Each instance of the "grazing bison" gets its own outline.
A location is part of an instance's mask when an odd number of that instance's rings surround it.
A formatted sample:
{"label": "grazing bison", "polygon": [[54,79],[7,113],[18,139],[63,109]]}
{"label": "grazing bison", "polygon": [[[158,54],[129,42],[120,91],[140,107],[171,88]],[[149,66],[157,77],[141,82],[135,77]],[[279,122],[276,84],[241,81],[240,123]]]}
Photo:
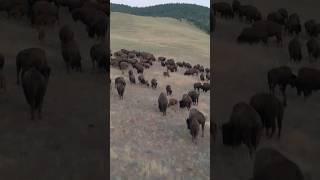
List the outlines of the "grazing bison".
{"label": "grazing bison", "polygon": [[[275,131],[276,127],[276,121],[277,119],[278,132],[278,136],[280,139],[282,124],[283,116],[284,112],[284,108],[282,104],[279,99],[275,96],[271,94],[267,93],[258,93],[251,97],[250,101],[250,105],[258,112],[262,121],[262,125],[266,130],[266,135],[270,137],[272,137]],[[271,132],[269,135],[269,130],[271,127]]]}
{"label": "grazing bison", "polygon": [[320,70],[318,69],[306,67],[303,67],[299,69],[297,77],[295,83],[295,85],[297,89],[297,94],[300,96],[303,91],[303,93],[305,98],[311,96],[313,91],[316,91],[320,89]]}
{"label": "grazing bison", "polygon": [[158,84],[156,79],[152,79],[151,82],[151,87],[153,88],[157,88],[157,86]]}
{"label": "grazing bison", "polygon": [[162,112],[164,116],[166,115],[166,111],[168,104],[168,100],[166,94],[163,92],[162,92],[159,97],[158,100],[158,105],[160,112]]}
{"label": "grazing bison", "polygon": [[121,100],[122,98],[123,100],[123,96],[125,89],[126,83],[124,78],[122,77],[117,77],[115,80],[115,86],[117,90],[118,94]]}
{"label": "grazing bison", "polygon": [[[90,51],[90,55],[92,63],[92,72],[95,68],[95,64],[97,63],[99,68],[102,68],[107,70],[108,72],[107,62],[109,59],[109,54],[107,50],[106,49],[106,45],[103,43],[98,43],[100,44],[95,44],[91,47]],[[119,65],[121,66],[121,62]]]}
{"label": "grazing bison", "polygon": [[31,68],[23,70],[22,75],[22,86],[25,97],[27,102],[31,107],[31,120],[34,120],[34,112],[38,110],[38,115],[40,120],[42,118],[41,114],[43,102],[44,97],[46,93],[48,79],[39,71],[38,71],[36,67],[31,67]]}
{"label": "grazing bison", "polygon": [[202,84],[199,82],[195,83],[194,84],[194,90],[197,90],[199,92],[200,89],[202,89]]}
{"label": "grazing bison", "polygon": [[291,87],[295,87],[296,75],[293,74],[291,68],[286,66],[279,66],[281,67],[274,68],[270,70],[269,69],[267,80],[268,78],[268,82],[269,88],[271,93],[274,94],[275,90],[275,87],[278,85],[280,88],[280,90],[284,98],[284,105],[286,105],[286,93],[285,93],[287,85],[291,85]]}
{"label": "grazing bison", "polygon": [[290,60],[293,60],[295,62],[300,62],[302,58],[302,55],[301,44],[298,37],[293,38],[289,43],[288,48],[288,49],[290,57]]}
{"label": "grazing bison", "polygon": [[305,179],[301,170],[297,164],[290,160],[276,149],[267,147],[268,148],[262,148],[257,151],[254,162],[253,173],[253,178],[250,180],[279,180],[277,179],[303,180]]}
{"label": "grazing bison", "polygon": [[163,72],[163,76],[166,77],[170,77],[170,75],[168,71],[167,72]]}
{"label": "grazing bison", "polygon": [[191,107],[192,101],[191,97],[187,94],[183,94],[182,98],[179,102],[180,106],[180,108],[184,108],[187,107],[188,111]]}
{"label": "grazing bison", "polygon": [[149,88],[149,82],[146,80],[145,79],[143,75],[144,74],[140,74],[138,77],[138,79],[140,83],[148,86]]}
{"label": "grazing bison", "polygon": [[262,19],[262,16],[260,12],[255,6],[249,5],[240,5],[239,10],[239,16],[241,20],[244,16],[246,20],[246,21],[250,23],[255,22],[253,21],[258,21]]}
{"label": "grazing bison", "polygon": [[80,72],[82,71],[81,56],[79,48],[76,42],[77,41],[70,41],[70,42],[62,44],[62,56],[66,65],[67,73],[71,72],[70,71],[70,68]]}
{"label": "grazing bison", "polygon": [[317,59],[320,55],[320,47],[319,42],[314,38],[312,38],[308,40],[307,44],[306,44],[310,60],[311,61],[316,61]]}
{"label": "grazing bison", "polygon": [[214,3],[213,6],[214,15],[217,15],[215,14],[220,13],[221,17],[229,18],[233,18],[234,17],[234,13],[233,13],[231,5],[225,2],[216,2],[218,3]]}
{"label": "grazing bison", "polygon": [[191,98],[194,105],[197,105],[198,104],[199,94],[198,92],[194,91],[189,91],[188,94]]}
{"label": "grazing bison", "polygon": [[200,80],[203,81],[205,80],[204,74],[202,72],[200,75]]}
{"label": "grazing bison", "polygon": [[17,84],[19,84],[20,76],[21,71],[25,71],[28,69],[32,67],[36,67],[42,74],[44,76],[45,76],[48,80],[50,75],[51,69],[48,65],[47,63],[47,59],[46,54],[44,50],[39,48],[29,48],[21,51],[17,54],[16,58],[17,78]]}
{"label": "grazing bison", "polygon": [[62,43],[66,43],[74,40],[74,33],[70,26],[69,25],[66,25],[62,26],[62,27],[59,32],[59,36],[60,40]]}
{"label": "grazing bison", "polygon": [[170,85],[168,85],[166,86],[166,90],[168,97],[170,95],[171,97],[172,93],[172,90]]}
{"label": "grazing bison", "polygon": [[133,74],[129,74],[129,77],[130,83],[135,84],[136,83],[135,76]]}
{"label": "grazing bison", "polygon": [[204,137],[204,130],[206,118],[205,118],[204,114],[195,108],[192,108],[189,113],[189,117],[187,119],[187,123],[189,120],[189,122],[193,120],[197,120],[200,125],[201,123],[202,129],[202,137]]}
{"label": "grazing bison", "polygon": [[234,147],[242,144],[243,142],[249,149],[249,153],[251,157],[253,152],[259,144],[262,133],[262,125],[261,120],[259,114],[255,111],[253,107],[244,102],[239,102],[233,106],[231,117],[229,122],[223,124],[222,128],[223,140],[223,144]]}
{"label": "grazing bison", "polygon": [[210,90],[210,83],[204,83],[202,86],[203,93],[204,92],[206,92]]}
{"label": "grazing bison", "polygon": [[168,107],[176,105],[178,102],[176,99],[172,98],[169,99]]}
{"label": "grazing bison", "polygon": [[297,13],[294,13],[290,15],[286,25],[286,30],[291,34],[295,33],[298,34],[301,32],[301,28],[300,19]]}
{"label": "grazing bison", "polygon": [[198,75],[198,70],[194,68],[189,68],[191,69],[187,69],[184,74],[185,75],[194,75],[194,74]]}

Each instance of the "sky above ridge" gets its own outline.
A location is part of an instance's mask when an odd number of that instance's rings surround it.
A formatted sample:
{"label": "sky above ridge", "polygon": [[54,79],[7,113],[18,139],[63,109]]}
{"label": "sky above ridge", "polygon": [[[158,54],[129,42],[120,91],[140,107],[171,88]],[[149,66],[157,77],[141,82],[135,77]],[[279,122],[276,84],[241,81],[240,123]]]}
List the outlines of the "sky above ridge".
{"label": "sky above ridge", "polygon": [[110,0],[111,3],[122,4],[123,4],[136,7],[143,7],[155,5],[161,4],[174,3],[182,3],[195,4],[207,7],[210,7],[210,0]]}

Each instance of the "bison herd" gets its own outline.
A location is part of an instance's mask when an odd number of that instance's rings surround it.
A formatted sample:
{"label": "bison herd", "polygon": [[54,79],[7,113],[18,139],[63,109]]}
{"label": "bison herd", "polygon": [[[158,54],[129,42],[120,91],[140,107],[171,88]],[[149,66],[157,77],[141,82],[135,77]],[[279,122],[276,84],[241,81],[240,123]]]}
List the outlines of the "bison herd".
{"label": "bison herd", "polygon": [[[251,158],[254,151],[258,148],[264,132],[270,139],[276,131],[279,139],[282,133],[282,127],[287,101],[286,90],[288,86],[296,89],[299,96],[303,94],[305,98],[309,97],[312,93],[320,89],[320,69],[304,66],[299,68],[296,74],[288,65],[283,65],[272,68],[268,72],[266,78],[266,83],[269,88],[269,92],[261,92],[252,95],[248,102],[242,101],[237,103],[233,106],[229,121],[219,126],[221,131],[223,144],[227,146],[236,147],[242,144],[247,145]],[[310,63],[316,61],[320,54],[320,45],[317,38],[320,32],[320,23],[313,19],[306,21],[303,25],[298,14],[294,12],[290,14],[283,7],[264,16],[255,6],[242,4],[239,0],[234,0],[231,4],[224,2],[217,2],[213,3],[213,14],[226,19],[233,19],[236,17],[242,22],[250,26],[244,27],[236,39],[237,43],[246,43],[253,44],[262,42],[267,46],[269,38],[275,38],[282,48],[284,36],[290,37],[287,48],[290,60],[298,64],[303,58],[303,38],[307,38],[305,41],[305,45],[309,58]],[[301,171],[298,166],[276,150],[272,148],[261,148],[256,152],[253,176],[252,180],[265,179],[295,179],[300,180],[304,179]],[[278,86],[281,93],[282,99],[277,97],[275,91]],[[193,85],[195,89],[200,89],[201,85],[197,83]],[[305,31],[303,35],[303,26]]]}
{"label": "bison herd", "polygon": [[[123,76],[115,77],[115,86],[119,96],[122,100],[125,87],[125,78],[124,80],[125,71],[128,71],[128,78],[131,85],[136,84],[137,81],[143,86],[155,89],[161,86],[156,78],[152,78],[149,84],[149,81],[144,75],[144,70],[151,68],[154,64],[158,63],[161,67],[165,68],[163,74],[163,78],[171,78],[170,73],[178,73],[178,70],[184,70],[184,75],[189,76],[195,76],[199,77],[200,81],[194,84],[194,89],[182,95],[182,97],[179,101],[174,98],[169,98],[173,93],[172,86],[169,84],[165,85],[166,92],[161,92],[158,98],[158,107],[160,112],[165,116],[168,108],[179,104],[179,108],[187,108],[190,112],[189,116],[186,120],[187,126],[192,136],[192,140],[195,144],[199,131],[200,124],[202,128],[202,136],[204,136],[205,118],[204,114],[195,108],[191,108],[192,105],[197,106],[199,101],[200,91],[201,90],[205,93],[210,90],[210,68],[204,68],[204,66],[197,64],[193,66],[187,62],[175,62],[175,60],[161,56],[157,58],[152,54],[147,52],[142,52],[134,50],[130,51],[125,49],[122,49],[111,54],[112,57],[110,62],[111,66],[122,71]],[[138,75],[138,81],[135,80]]]}
{"label": "bison herd", "polygon": [[[5,11],[8,17],[20,18],[24,16],[29,17],[32,27],[37,27],[54,26],[59,20],[59,7],[64,6],[68,7],[70,12],[74,18],[83,22],[86,19],[90,19],[90,24],[85,24],[89,37],[94,37],[101,38],[101,42],[98,42],[91,47],[90,52],[92,63],[94,69],[96,62],[103,71],[108,72],[110,53],[104,39],[108,22],[106,21],[102,21],[102,19],[106,20],[108,15],[108,9],[109,5],[101,1],[97,2],[85,0],[67,0],[63,1],[57,0],[0,0],[0,11]],[[27,102],[31,108],[31,119],[35,120],[35,112],[38,112],[39,119],[41,119],[41,115],[42,107],[48,84],[51,73],[51,67],[48,61],[46,50],[38,47],[32,47],[21,50],[16,56],[16,61],[17,83],[19,85],[21,80],[22,88]],[[82,66],[81,61],[83,60],[75,34],[70,25],[62,25],[58,35],[61,45],[61,54],[65,64],[68,73],[74,69],[80,72],[82,71]],[[5,90],[6,89],[5,76],[3,72],[5,61],[5,56],[0,53],[0,87]],[[78,14],[75,13],[79,11],[85,11],[89,14]]]}

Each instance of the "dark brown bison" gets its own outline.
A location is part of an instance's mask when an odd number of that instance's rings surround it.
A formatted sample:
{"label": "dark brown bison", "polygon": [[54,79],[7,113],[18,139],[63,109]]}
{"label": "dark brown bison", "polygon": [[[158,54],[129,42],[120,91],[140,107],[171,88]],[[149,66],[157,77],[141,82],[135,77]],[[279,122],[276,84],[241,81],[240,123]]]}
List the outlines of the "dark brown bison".
{"label": "dark brown bison", "polygon": [[281,24],[281,25],[285,25],[286,23],[286,19],[281,13],[277,11],[278,12],[272,12],[268,14],[267,19],[268,20]]}
{"label": "dark brown bison", "polygon": [[210,73],[207,73],[206,76],[206,78],[209,82],[210,80]]}
{"label": "dark brown bison", "polygon": [[290,60],[293,60],[295,62],[300,62],[302,58],[302,55],[301,44],[298,37],[293,38],[289,43],[288,48],[288,49],[290,57]]}
{"label": "dark brown bison", "polygon": [[51,72],[51,68],[48,65],[47,61],[47,57],[45,52],[43,49],[37,48],[29,48],[21,51],[17,54],[16,58],[17,78],[17,84],[19,84],[20,77],[20,73],[32,67],[36,67],[36,69],[40,71],[43,74],[41,75],[45,76],[48,80]]}
{"label": "dark brown bison", "polygon": [[232,5],[232,9],[234,14],[239,14],[239,12],[241,4],[239,0],[233,0]]}
{"label": "dark brown bison", "polygon": [[23,70],[22,75],[22,86],[25,97],[27,102],[30,106],[31,108],[31,120],[34,120],[34,112],[38,110],[38,115],[40,120],[42,118],[41,114],[44,97],[46,93],[48,79],[39,71],[35,67],[31,67],[31,68]]}
{"label": "dark brown bison", "polygon": [[184,108],[187,107],[188,111],[191,107],[192,101],[191,97],[187,94],[183,94],[182,98],[179,102],[180,108]]}
{"label": "dark brown bison", "polygon": [[74,33],[70,26],[69,25],[65,25],[63,26],[62,26],[59,32],[59,36],[60,40],[62,43],[66,43],[74,40]]}
{"label": "dark brown bison", "polygon": [[199,93],[200,89],[202,89],[202,84],[199,82],[195,83],[194,84],[194,90],[197,90]]}
{"label": "dark brown bison", "polygon": [[[267,93],[258,93],[251,97],[250,101],[250,105],[258,112],[262,121],[262,125],[266,130],[266,135],[270,137],[272,137],[275,131],[276,127],[276,122],[277,120],[278,132],[278,137],[280,138],[281,133],[282,123],[284,111],[284,107],[279,99],[275,96],[271,94]],[[271,133],[268,132],[271,127]]]}
{"label": "dark brown bison", "polygon": [[108,18],[105,14],[101,15],[100,14],[96,14],[94,17],[93,21],[89,22],[89,25],[88,23],[87,28],[88,36],[92,38],[97,37],[95,38],[100,39],[104,40],[108,27]]}
{"label": "dark brown bison", "polygon": [[312,92],[320,89],[320,70],[318,69],[306,67],[303,67],[299,69],[296,81],[295,80],[295,85],[297,89],[297,94],[300,96],[302,92],[305,98],[306,98],[312,95]]}
{"label": "dark brown bison", "polygon": [[[189,113],[189,117],[187,119],[187,123],[189,120],[189,122],[193,120],[197,120],[199,123],[200,125],[201,123],[202,131],[202,137],[204,137],[204,130],[206,118],[205,118],[204,114],[195,108],[192,108]],[[188,124],[188,128],[189,130],[189,126]]]}
{"label": "dark brown bison", "polygon": [[141,73],[142,75],[144,71],[144,67],[139,63],[136,63],[132,66],[137,70],[138,75],[139,74]]}
{"label": "dark brown bison", "polygon": [[82,67],[81,60],[82,60],[79,48],[76,42],[77,41],[70,41],[70,42],[62,44],[61,46],[62,50],[62,56],[66,65],[67,73],[71,72],[70,71],[70,68],[80,72],[82,71]]}
{"label": "dark brown bison", "polygon": [[286,23],[288,19],[288,17],[289,15],[287,10],[285,8],[281,8],[276,12],[278,12],[284,17],[285,21]]}
{"label": "dark brown bison", "polygon": [[196,144],[197,144],[197,137],[199,133],[200,126],[198,120],[194,118],[192,119],[188,118],[186,119],[187,127],[190,131],[190,133],[192,137],[192,142]]}
{"label": "dark brown bison", "polygon": [[194,74],[198,75],[198,70],[193,68],[189,68],[191,69],[187,69],[184,74],[185,75],[194,75]]}
{"label": "dark brown bison", "polygon": [[169,99],[168,107],[176,105],[178,102],[176,99],[172,98]]}
{"label": "dark brown bison", "polygon": [[167,85],[166,88],[167,95],[170,96],[172,95],[172,90],[170,85]]}
{"label": "dark brown bison", "polygon": [[295,33],[298,34],[301,32],[301,27],[299,15],[296,13],[294,13],[290,15],[287,22],[285,29],[291,34]]}
{"label": "dark brown bison", "polygon": [[90,55],[92,63],[92,72],[95,68],[97,62],[98,67],[104,69],[108,70],[107,65],[108,64],[107,62],[109,59],[109,54],[104,43],[98,43],[100,44],[95,44],[91,47],[90,51]]}
{"label": "dark brown bison", "polygon": [[278,179],[303,180],[305,179],[301,170],[297,164],[290,160],[276,149],[267,147],[268,148],[262,148],[257,151],[254,162],[253,173],[253,178],[250,180],[274,180]]}
{"label": "dark brown bison", "polygon": [[261,12],[254,6],[250,5],[240,5],[239,10],[239,15],[240,19],[243,19],[243,16],[247,22],[252,23],[252,22],[261,20],[262,18]]}
{"label": "dark brown bison", "polygon": [[170,75],[168,71],[167,72],[163,72],[163,76],[166,77],[170,77]]}
{"label": "dark brown bison", "polygon": [[225,2],[217,2],[213,4],[213,8],[214,14],[215,15],[219,13],[220,13],[221,17],[229,18],[233,18],[234,16],[234,15],[231,5]]}
{"label": "dark brown bison", "polygon": [[267,36],[265,40],[270,37],[276,37],[278,43],[282,44],[283,27],[279,24],[272,21],[266,20],[261,20],[256,22],[251,26],[254,28],[258,30],[258,31],[265,32],[263,33]]}
{"label": "dark brown bison", "polygon": [[123,61],[122,60],[119,64],[119,67],[122,72],[122,74],[124,74],[124,70],[127,70],[129,68],[129,64],[127,62]]}
{"label": "dark brown bison", "polygon": [[287,85],[291,85],[291,87],[295,87],[296,75],[293,74],[291,68],[287,66],[279,66],[281,67],[274,68],[270,70],[269,69],[267,80],[268,78],[268,83],[270,91],[273,95],[275,92],[275,87],[278,85],[282,94],[284,98],[284,105],[286,105],[286,89]]}
{"label": "dark brown bison", "polygon": [[316,61],[317,59],[320,55],[320,46],[318,41],[314,38],[310,38],[307,43],[308,44],[306,44],[310,60],[311,61]]}
{"label": "dark brown bison", "polygon": [[130,83],[135,84],[136,83],[135,76],[133,74],[129,74],[129,79]]}
{"label": "dark brown bison", "polygon": [[198,92],[194,91],[189,91],[188,94],[191,98],[194,105],[197,105],[198,104],[199,94]]}
{"label": "dark brown bison", "polygon": [[153,88],[157,88],[157,86],[158,84],[156,79],[152,79],[151,82],[151,87]]}
{"label": "dark brown bison", "polygon": [[200,80],[203,81],[205,80],[204,74],[202,72],[200,75]]}
{"label": "dark brown bison", "polygon": [[164,62],[166,59],[165,57],[158,57],[158,61]]}
{"label": "dark brown bison", "polygon": [[210,83],[204,83],[202,86],[203,93],[204,92],[206,92],[210,90]]}
{"label": "dark brown bison", "polygon": [[42,25],[47,26],[51,26],[55,25],[55,23],[59,21],[59,15],[58,8],[54,3],[46,1],[38,1],[34,3],[32,7],[31,18],[31,22],[32,26],[37,25],[35,26],[40,26]]}
{"label": "dark brown bison", "polygon": [[125,90],[126,83],[124,78],[122,77],[117,77],[115,80],[115,86],[119,95],[120,99],[123,99],[123,95]]}
{"label": "dark brown bison", "polygon": [[139,82],[144,85],[147,85],[149,88],[149,82],[146,80],[145,79],[143,75],[144,74],[140,74],[138,77]]}
{"label": "dark brown bison", "polygon": [[229,122],[223,124],[222,129],[223,140],[223,144],[234,147],[241,145],[243,142],[249,149],[249,153],[251,157],[253,152],[257,147],[258,147],[262,133],[262,128],[263,128],[261,120],[259,114],[255,111],[253,107],[244,102],[239,102],[233,106],[231,117]]}
{"label": "dark brown bison", "polygon": [[166,113],[166,112],[168,104],[168,100],[166,94],[163,92],[162,92],[159,97],[158,100],[158,105],[160,112],[162,112],[165,117]]}

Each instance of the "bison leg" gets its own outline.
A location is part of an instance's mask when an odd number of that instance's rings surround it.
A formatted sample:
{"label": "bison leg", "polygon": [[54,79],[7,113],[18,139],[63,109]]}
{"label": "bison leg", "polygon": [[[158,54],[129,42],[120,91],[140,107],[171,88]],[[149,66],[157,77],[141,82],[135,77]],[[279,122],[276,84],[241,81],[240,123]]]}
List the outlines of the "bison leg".
{"label": "bison leg", "polygon": [[202,125],[202,137],[204,137],[204,130],[205,124],[204,123],[200,125]]}

